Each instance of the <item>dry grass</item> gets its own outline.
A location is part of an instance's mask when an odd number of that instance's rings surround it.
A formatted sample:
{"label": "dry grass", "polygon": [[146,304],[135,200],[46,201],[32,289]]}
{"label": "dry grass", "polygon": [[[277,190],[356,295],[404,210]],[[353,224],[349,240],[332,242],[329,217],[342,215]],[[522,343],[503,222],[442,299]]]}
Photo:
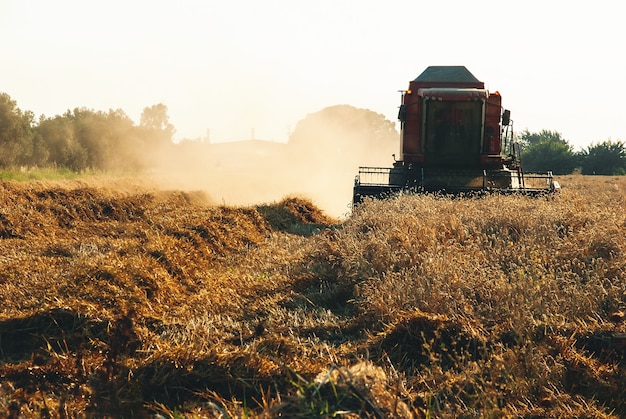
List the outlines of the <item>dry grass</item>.
{"label": "dry grass", "polygon": [[409,195],[386,201],[368,201],[341,225],[304,200],[291,196],[278,203],[238,208],[211,206],[203,194],[133,188],[112,189],[96,185],[0,182],[0,413],[10,417],[142,417],[157,414],[167,417],[511,417],[621,417],[626,415],[626,320],[626,178],[572,176],[559,179],[565,187],[556,199],[503,196],[463,199]]}

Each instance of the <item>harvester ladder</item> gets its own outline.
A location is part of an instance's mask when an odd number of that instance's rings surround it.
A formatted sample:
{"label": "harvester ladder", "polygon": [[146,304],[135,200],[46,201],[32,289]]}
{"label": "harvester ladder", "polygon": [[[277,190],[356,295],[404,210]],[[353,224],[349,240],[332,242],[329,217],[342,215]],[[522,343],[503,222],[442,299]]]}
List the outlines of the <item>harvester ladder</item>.
{"label": "harvester ladder", "polygon": [[524,171],[523,170],[521,162],[521,154],[520,147],[519,143],[514,142],[512,143],[513,151],[513,156],[518,176],[518,178],[520,182],[521,189],[525,189]]}

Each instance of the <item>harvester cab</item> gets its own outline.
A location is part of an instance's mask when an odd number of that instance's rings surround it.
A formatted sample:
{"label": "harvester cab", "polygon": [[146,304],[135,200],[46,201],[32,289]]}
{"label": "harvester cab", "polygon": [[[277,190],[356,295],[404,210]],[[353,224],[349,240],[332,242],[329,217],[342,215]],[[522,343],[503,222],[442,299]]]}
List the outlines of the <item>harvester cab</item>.
{"label": "harvester cab", "polygon": [[510,111],[502,109],[500,92],[489,92],[481,82],[463,66],[430,66],[411,82],[407,90],[402,92],[402,99],[398,116],[401,126],[400,158],[394,162],[392,168],[370,167],[360,167],[354,183],[353,203],[357,204],[367,197],[382,198],[398,192],[421,193],[432,192],[451,193],[492,192],[538,194],[558,191],[560,187],[553,177],[551,172],[527,174],[522,169],[518,145],[514,142],[513,129]]}

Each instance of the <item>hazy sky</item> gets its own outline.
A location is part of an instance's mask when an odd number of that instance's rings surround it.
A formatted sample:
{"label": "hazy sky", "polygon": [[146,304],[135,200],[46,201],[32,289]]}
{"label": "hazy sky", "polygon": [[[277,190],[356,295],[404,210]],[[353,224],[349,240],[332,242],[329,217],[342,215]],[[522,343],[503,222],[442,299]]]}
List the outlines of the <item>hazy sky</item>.
{"label": "hazy sky", "polygon": [[556,130],[578,148],[607,139],[626,140],[624,118],[626,90],[626,60],[622,49],[625,36],[621,1],[576,2],[551,0],[499,1],[464,0],[432,1],[265,0],[143,1],[0,0],[0,92],[8,93],[21,109],[52,117],[79,106],[96,110],[123,109],[137,124],[143,108],[160,102],[166,105],[178,139],[204,137],[208,128],[212,141],[249,139],[254,128],[254,138],[284,141],[300,119],[329,105],[347,104],[381,113],[395,122],[401,91],[429,65],[464,65],[492,91],[501,91],[504,106],[512,111],[516,131]]}

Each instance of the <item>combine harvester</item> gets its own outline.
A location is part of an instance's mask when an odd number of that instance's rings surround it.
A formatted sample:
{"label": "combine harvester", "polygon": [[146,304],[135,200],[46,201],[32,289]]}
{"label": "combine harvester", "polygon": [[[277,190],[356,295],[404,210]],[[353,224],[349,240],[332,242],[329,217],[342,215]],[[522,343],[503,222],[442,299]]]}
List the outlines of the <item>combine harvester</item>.
{"label": "combine harvester", "polygon": [[400,160],[395,160],[392,168],[360,167],[354,184],[353,203],[358,204],[366,197],[382,198],[402,192],[413,193],[424,193],[433,192],[454,194],[484,192],[518,193],[532,195],[550,193],[560,190],[560,185],[554,180],[551,172],[525,174],[521,165],[519,147],[513,140],[512,122],[509,110],[502,110],[500,92],[490,93],[478,79],[463,66],[430,66],[409,84],[408,90],[403,92],[398,119],[401,123],[401,139]]}

